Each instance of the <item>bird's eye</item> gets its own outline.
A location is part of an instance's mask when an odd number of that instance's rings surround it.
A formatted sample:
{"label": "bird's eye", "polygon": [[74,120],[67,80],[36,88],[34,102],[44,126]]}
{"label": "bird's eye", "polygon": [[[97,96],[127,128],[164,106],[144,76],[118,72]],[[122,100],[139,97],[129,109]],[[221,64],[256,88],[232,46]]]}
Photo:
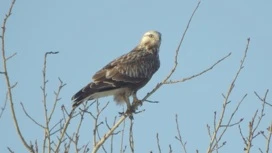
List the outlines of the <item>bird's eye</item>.
{"label": "bird's eye", "polygon": [[152,38],[155,36],[151,34],[150,33],[149,37]]}

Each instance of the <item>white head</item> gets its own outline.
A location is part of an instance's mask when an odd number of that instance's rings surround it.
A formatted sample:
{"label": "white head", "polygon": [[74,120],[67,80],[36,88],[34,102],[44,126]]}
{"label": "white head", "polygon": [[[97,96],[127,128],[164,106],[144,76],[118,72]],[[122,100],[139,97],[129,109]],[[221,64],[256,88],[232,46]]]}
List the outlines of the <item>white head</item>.
{"label": "white head", "polygon": [[140,46],[145,47],[149,49],[153,48],[154,47],[159,48],[161,43],[161,33],[160,33],[156,31],[149,31],[145,33],[142,38],[140,44]]}

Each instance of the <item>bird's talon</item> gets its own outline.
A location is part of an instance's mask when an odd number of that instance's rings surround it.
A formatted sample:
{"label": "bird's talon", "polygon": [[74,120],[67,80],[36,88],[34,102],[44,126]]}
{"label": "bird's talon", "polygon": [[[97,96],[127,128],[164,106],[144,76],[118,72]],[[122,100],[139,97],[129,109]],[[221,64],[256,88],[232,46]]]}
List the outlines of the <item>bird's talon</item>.
{"label": "bird's talon", "polygon": [[139,103],[140,106],[144,105],[142,104],[144,103],[140,100],[138,100],[137,103]]}
{"label": "bird's talon", "polygon": [[134,105],[138,105],[142,106],[143,102],[140,100],[134,100],[133,103]]}
{"label": "bird's talon", "polygon": [[131,108],[128,108],[126,112],[126,114],[131,114],[135,113],[135,110]]}
{"label": "bird's talon", "polygon": [[135,113],[135,109],[131,106],[132,107],[128,108],[125,114],[125,115],[129,116],[129,117],[132,121],[133,117],[133,113]]}
{"label": "bird's talon", "polygon": [[125,115],[125,113],[123,112],[118,112],[120,116]]}
{"label": "bird's talon", "polygon": [[134,119],[133,115],[130,115],[129,117],[132,121]]}

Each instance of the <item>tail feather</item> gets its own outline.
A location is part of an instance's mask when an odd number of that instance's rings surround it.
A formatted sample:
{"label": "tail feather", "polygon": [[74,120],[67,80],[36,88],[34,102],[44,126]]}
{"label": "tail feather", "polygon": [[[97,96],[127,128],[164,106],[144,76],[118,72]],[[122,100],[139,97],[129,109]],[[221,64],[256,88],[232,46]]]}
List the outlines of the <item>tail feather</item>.
{"label": "tail feather", "polygon": [[111,84],[103,82],[95,82],[97,83],[92,82],[77,92],[72,98],[73,103],[72,107],[74,108],[78,106],[85,101],[90,100],[97,98],[97,97],[92,96],[97,93],[112,90],[117,88],[119,88]]}

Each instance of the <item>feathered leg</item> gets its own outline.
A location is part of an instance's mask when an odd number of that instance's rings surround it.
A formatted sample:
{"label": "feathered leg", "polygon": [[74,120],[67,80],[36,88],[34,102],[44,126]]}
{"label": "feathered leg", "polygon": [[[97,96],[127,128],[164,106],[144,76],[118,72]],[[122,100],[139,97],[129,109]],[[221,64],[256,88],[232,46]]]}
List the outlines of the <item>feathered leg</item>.
{"label": "feathered leg", "polygon": [[125,114],[128,115],[131,120],[133,119],[133,114],[135,111],[131,104],[130,103],[129,96],[126,96],[124,99],[127,105],[127,109]]}
{"label": "feathered leg", "polygon": [[124,100],[126,102],[127,106],[127,110],[130,110],[131,109],[131,105],[130,102],[129,97],[125,97]]}
{"label": "feathered leg", "polygon": [[136,92],[133,92],[132,96],[133,98],[133,105],[136,105],[134,104],[139,103],[141,105],[142,105],[142,101],[137,98]]}

